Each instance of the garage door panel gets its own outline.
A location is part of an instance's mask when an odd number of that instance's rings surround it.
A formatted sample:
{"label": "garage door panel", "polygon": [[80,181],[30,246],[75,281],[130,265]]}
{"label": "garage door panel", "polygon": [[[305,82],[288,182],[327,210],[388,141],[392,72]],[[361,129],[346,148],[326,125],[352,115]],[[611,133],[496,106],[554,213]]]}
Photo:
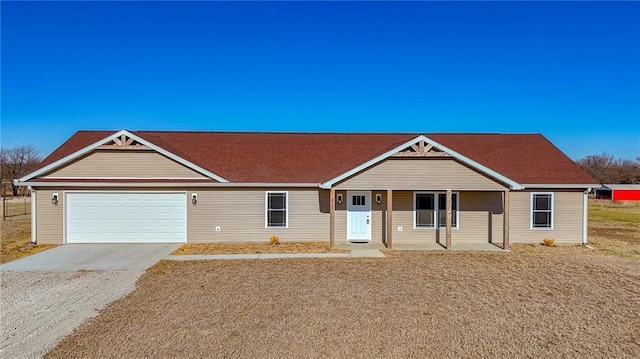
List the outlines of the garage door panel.
{"label": "garage door panel", "polygon": [[66,229],[67,243],[121,243],[186,242],[186,193],[155,193],[112,192],[108,193],[66,193]]}

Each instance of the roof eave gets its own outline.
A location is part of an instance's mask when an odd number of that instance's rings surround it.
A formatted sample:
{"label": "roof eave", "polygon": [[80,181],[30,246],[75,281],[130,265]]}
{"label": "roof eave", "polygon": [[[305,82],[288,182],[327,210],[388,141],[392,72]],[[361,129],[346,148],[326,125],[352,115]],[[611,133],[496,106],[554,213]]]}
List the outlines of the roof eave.
{"label": "roof eave", "polygon": [[14,180],[14,183],[18,186],[47,187],[196,187],[237,188],[241,187],[248,188],[253,188],[257,187],[264,188],[319,188],[319,183],[258,183],[246,182],[242,183],[222,182],[155,182],[151,178],[149,182],[82,182],[60,181],[54,181],[38,182],[37,180],[22,182]]}
{"label": "roof eave", "polygon": [[544,184],[524,184],[522,189],[533,189],[537,188],[546,189],[552,188],[561,189],[588,189],[593,188],[599,186],[599,184],[558,184],[546,183]]}

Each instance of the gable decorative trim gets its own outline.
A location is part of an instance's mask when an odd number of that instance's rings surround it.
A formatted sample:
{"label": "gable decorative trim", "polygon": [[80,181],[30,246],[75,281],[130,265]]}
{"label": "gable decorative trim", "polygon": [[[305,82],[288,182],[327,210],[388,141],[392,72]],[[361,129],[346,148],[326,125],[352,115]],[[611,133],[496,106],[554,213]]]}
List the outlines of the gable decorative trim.
{"label": "gable decorative trim", "polygon": [[442,151],[436,147],[434,145],[423,140],[421,140],[416,143],[392,155],[391,157],[452,157],[446,152]]}
{"label": "gable decorative trim", "polygon": [[130,149],[138,144],[144,146],[161,154],[201,174],[222,183],[227,183],[229,181],[166,150],[152,143],[141,138],[126,130],[121,130],[103,139],[81,149],[67,156],[25,176],[13,181],[17,184],[19,184],[51,171],[80,157],[104,145],[111,146],[116,146],[127,147],[124,149]]}
{"label": "gable decorative trim", "polygon": [[126,135],[125,133],[120,136],[115,138],[109,143],[104,144],[97,147],[97,149],[112,150],[146,150],[151,151],[151,148],[140,143],[133,138]]}
{"label": "gable decorative trim", "polygon": [[[409,148],[416,153],[427,153],[435,147],[440,152],[446,153],[450,157],[455,159],[488,176],[508,185],[511,190],[519,190],[524,188],[521,184],[459,153],[423,135],[419,136],[396,147],[386,152],[381,155],[370,160],[326,182],[320,184],[320,188],[327,189],[331,188],[335,184],[396,154],[406,150]],[[428,145],[432,146],[427,150]],[[421,141],[423,146],[421,151]]]}

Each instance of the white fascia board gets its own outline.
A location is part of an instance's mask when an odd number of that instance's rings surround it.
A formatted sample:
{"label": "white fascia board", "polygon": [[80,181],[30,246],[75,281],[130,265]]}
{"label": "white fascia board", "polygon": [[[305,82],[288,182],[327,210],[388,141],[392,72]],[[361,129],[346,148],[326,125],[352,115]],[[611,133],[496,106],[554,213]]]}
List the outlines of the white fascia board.
{"label": "white fascia board", "polygon": [[336,177],[320,185],[320,188],[327,189],[331,188],[336,183],[373,165],[389,157],[407,147],[420,141],[424,141],[445,152],[446,152],[458,160],[472,167],[489,176],[509,185],[510,189],[518,190],[524,188],[520,184],[484,166],[437,142],[430,139],[423,135],[417,137],[402,144],[367,162]]}
{"label": "white fascia board", "polygon": [[216,187],[293,187],[302,188],[307,187],[318,188],[320,184],[316,183],[256,183],[246,182],[244,183],[226,183],[212,184]]}
{"label": "white fascia board", "polygon": [[196,182],[107,182],[41,182],[33,181],[28,183],[20,182],[15,183],[20,186],[45,187],[201,187],[234,188],[244,187],[245,188],[251,187],[268,188],[319,188],[319,183],[233,183],[229,182],[223,183],[214,182],[210,183]]}
{"label": "white fascia board", "polygon": [[594,184],[524,184],[522,189],[559,189],[588,189],[599,186]]}
{"label": "white fascia board", "polygon": [[106,142],[111,141],[123,135],[125,135],[150,148],[206,176],[221,182],[229,182],[229,181],[206,170],[176,155],[133,134],[126,130],[121,130],[117,132],[83,148],[48,165],[25,176],[13,181],[17,184],[28,181],[28,180],[47,172],[86,154],[95,149]]}

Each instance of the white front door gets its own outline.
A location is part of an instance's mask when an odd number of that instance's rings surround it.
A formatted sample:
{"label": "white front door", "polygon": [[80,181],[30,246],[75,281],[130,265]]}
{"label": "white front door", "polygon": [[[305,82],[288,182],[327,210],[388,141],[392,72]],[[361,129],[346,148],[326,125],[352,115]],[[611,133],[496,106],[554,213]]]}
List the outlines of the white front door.
{"label": "white front door", "polygon": [[354,242],[363,241],[371,241],[371,192],[367,191],[349,191],[347,194],[347,239]]}

